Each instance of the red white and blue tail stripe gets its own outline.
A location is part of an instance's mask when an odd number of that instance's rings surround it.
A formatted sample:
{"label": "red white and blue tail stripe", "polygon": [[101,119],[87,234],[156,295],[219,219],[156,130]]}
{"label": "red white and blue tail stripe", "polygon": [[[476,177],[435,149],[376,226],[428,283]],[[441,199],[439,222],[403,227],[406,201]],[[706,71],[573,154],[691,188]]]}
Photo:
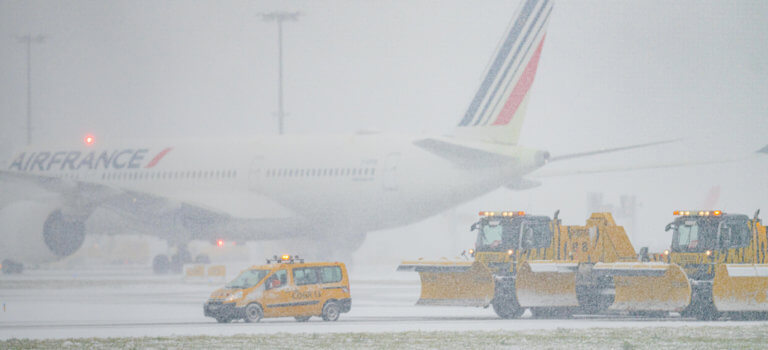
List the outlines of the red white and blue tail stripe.
{"label": "red white and blue tail stripe", "polygon": [[492,60],[477,91],[457,129],[457,136],[503,143],[516,143],[522,123],[530,88],[534,79],[553,5],[553,0],[525,0],[518,9],[503,40]]}

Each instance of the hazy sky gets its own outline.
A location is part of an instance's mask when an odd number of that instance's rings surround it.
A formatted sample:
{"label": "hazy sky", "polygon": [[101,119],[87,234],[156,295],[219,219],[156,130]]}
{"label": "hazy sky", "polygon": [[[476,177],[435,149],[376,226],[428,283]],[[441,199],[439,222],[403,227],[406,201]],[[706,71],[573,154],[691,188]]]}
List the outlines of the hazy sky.
{"label": "hazy sky", "polygon": [[[29,33],[46,35],[46,42],[33,47],[33,139],[55,142],[77,142],[85,132],[93,132],[103,142],[125,138],[252,137],[276,132],[277,24],[263,22],[258,14],[278,10],[301,11],[299,22],[284,24],[286,131],[290,133],[352,133],[362,129],[404,133],[448,133],[459,121],[518,1],[391,1],[0,1],[0,155],[25,143],[26,83],[26,51],[16,36]],[[595,168],[625,164],[725,158],[749,154],[768,143],[768,1],[561,1],[555,4],[520,143],[558,154],[665,139],[684,138],[679,144],[559,165],[565,168]],[[523,192],[499,191],[459,208],[463,214],[513,205],[548,213],[560,207],[570,223],[583,223],[586,192],[605,191],[607,201],[617,202],[619,194],[636,194],[641,204],[637,239],[655,247],[668,244],[662,230],[674,208],[699,205],[712,185],[721,185],[720,205],[750,213],[761,204],[768,210],[768,156],[751,162],[680,169],[546,179],[543,187]],[[435,229],[440,217],[397,232]]]}

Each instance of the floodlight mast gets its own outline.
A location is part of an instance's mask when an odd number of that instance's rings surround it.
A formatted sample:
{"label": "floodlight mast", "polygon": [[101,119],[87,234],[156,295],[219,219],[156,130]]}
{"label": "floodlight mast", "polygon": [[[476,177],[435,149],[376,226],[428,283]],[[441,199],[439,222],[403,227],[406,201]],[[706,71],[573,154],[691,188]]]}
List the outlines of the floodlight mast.
{"label": "floodlight mast", "polygon": [[278,97],[278,110],[277,114],[278,120],[278,132],[281,136],[284,132],[284,121],[285,113],[283,103],[283,59],[282,36],[282,23],[285,21],[297,21],[300,14],[300,12],[274,12],[261,14],[263,21],[276,21],[278,28]]}
{"label": "floodlight mast", "polygon": [[27,69],[26,73],[27,81],[27,118],[26,122],[27,140],[27,145],[31,145],[31,132],[32,128],[31,121],[31,73],[31,65],[32,61],[31,56],[31,47],[33,43],[43,43],[45,39],[45,36],[39,35],[33,36],[31,33],[26,35],[20,36],[17,39],[19,43],[26,44],[27,64]]}

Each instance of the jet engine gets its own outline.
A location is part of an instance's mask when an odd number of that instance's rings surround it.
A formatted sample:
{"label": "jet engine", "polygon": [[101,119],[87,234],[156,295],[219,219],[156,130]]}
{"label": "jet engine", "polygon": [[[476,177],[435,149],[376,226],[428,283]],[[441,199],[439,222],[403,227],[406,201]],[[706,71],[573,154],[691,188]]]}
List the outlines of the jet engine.
{"label": "jet engine", "polygon": [[87,215],[75,215],[67,214],[62,210],[63,206],[60,200],[53,199],[42,201],[20,201],[11,203],[0,210],[0,255],[0,259],[8,259],[24,263],[40,263],[54,261],[70,255],[77,251],[82,245],[85,238],[85,221]]}

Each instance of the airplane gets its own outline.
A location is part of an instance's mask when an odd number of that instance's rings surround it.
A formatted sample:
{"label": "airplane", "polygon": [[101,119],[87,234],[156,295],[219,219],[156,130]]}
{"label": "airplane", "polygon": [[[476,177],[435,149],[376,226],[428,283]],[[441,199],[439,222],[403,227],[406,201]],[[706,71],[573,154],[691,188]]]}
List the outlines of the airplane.
{"label": "airplane", "polygon": [[296,135],[262,136],[249,140],[203,140],[102,142],[90,134],[79,143],[67,145],[32,145],[16,153],[0,173],[0,223],[2,239],[0,258],[9,262],[38,263],[53,261],[71,255],[82,246],[87,230],[86,223],[96,210],[107,210],[122,219],[113,225],[162,238],[178,249],[174,256],[157,255],[152,266],[159,274],[189,259],[186,244],[192,240],[221,241],[288,240],[292,249],[309,257],[347,258],[362,244],[368,232],[411,224],[504,186],[520,190],[540,185],[524,176],[552,161],[659,144],[652,143],[553,157],[546,151],[517,145],[553,6],[550,0],[524,0],[518,8],[471,102],[451,135],[418,136],[380,133],[345,135]]}

